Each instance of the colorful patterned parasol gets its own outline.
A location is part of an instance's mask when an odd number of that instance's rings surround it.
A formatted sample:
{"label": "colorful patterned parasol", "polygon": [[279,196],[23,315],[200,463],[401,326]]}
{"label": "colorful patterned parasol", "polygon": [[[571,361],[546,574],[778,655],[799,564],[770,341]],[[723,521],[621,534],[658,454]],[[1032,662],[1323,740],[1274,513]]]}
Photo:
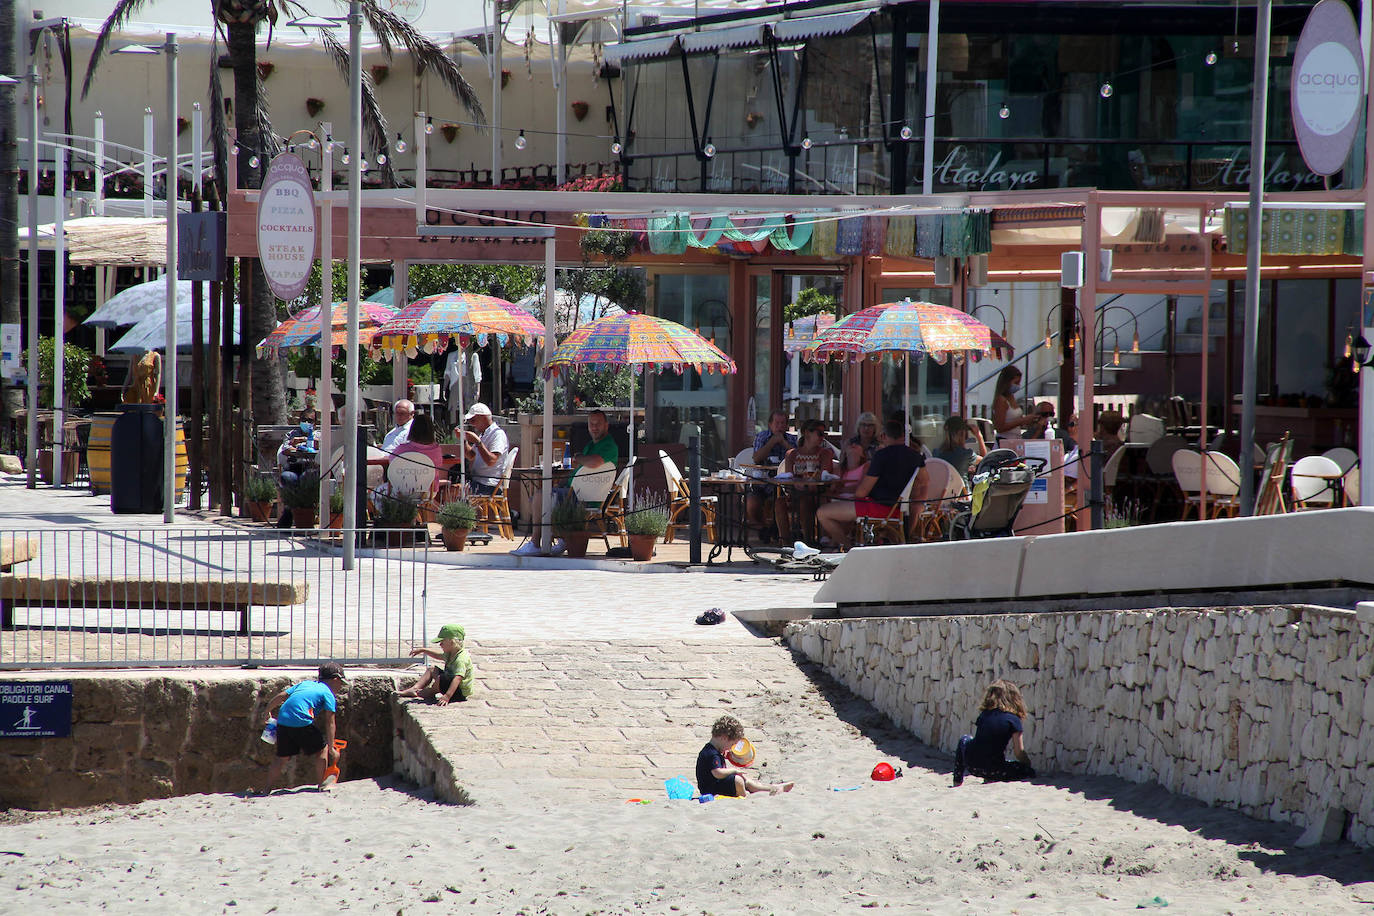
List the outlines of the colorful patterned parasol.
{"label": "colorful patterned parasol", "polygon": [[372,342],[373,351],[388,356],[400,351],[413,358],[420,351],[431,353],[447,350],[450,339],[457,339],[461,345],[474,336],[482,346],[491,335],[503,346],[512,339],[523,345],[541,345],[545,326],[526,310],[510,302],[490,296],[466,293],[446,293],[422,298],[407,305],[379,330]]}
{"label": "colorful patterned parasol", "polygon": [[[322,333],[319,307],[312,307],[301,312],[279,325],[257,346],[258,355],[263,358],[275,358],[284,350],[305,347],[319,348]],[[360,303],[359,342],[366,347],[379,328],[396,315],[396,308],[380,303],[365,301]],[[333,353],[346,344],[348,302],[338,302],[333,305],[331,320],[331,342]]]}
{"label": "colorful patterned parasol", "polygon": [[950,355],[977,360],[985,355],[1012,356],[1012,348],[1003,337],[978,320],[960,310],[927,302],[906,300],[901,302],[876,305],[856,312],[817,334],[814,346],[806,351],[807,358],[816,361],[843,359],[854,361],[885,355],[904,359],[913,354],[931,356],[942,365]]}
{"label": "colorful patterned parasol", "polygon": [[723,351],[689,328],[669,320],[633,312],[607,316],[572,330],[545,365],[545,373],[550,376],[585,367],[614,367],[652,365],[656,368],[670,368],[679,373],[689,367],[701,373],[721,372],[728,374],[736,372],[736,365]]}
{"label": "colorful patterned parasol", "polygon": [[[690,367],[701,373],[734,374],[737,370],[734,361],[716,346],[691,329],[672,321],[631,311],[627,313],[607,316],[573,330],[546,363],[545,376],[563,375],[575,368],[609,368],[651,366],[657,369],[670,368],[679,373]],[[629,438],[633,454],[635,441],[634,418],[634,382],[636,371],[631,371]],[[632,505],[634,498],[633,474],[631,469],[629,489]],[[552,409],[546,401],[545,410]]]}
{"label": "colorful patterned parasol", "polygon": [[815,315],[805,316],[787,324],[784,332],[783,345],[785,353],[790,357],[798,353],[808,351],[815,346],[817,334],[833,326],[836,322],[835,316],[829,312]]}

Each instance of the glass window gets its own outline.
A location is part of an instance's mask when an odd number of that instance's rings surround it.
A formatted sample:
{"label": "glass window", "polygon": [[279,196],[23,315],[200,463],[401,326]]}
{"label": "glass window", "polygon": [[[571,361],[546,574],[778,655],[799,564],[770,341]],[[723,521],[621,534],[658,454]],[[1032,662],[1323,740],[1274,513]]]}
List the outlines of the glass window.
{"label": "glass window", "polygon": [[844,279],[836,274],[786,274],[782,277],[784,326],[783,331],[783,405],[797,428],[806,419],[821,419],[831,431],[838,427],[843,415],[842,390],[844,366],[838,362],[817,363],[804,359],[801,353],[818,328],[834,321],[844,294]]}
{"label": "glass window", "polygon": [[[667,369],[656,376],[653,400],[650,410],[649,427],[659,441],[680,441],[695,426],[701,437],[703,462],[725,462],[728,443],[726,376],[719,373],[700,374],[689,368],[679,374]],[[727,306],[728,280],[725,274],[658,274],[654,282],[654,314],[694,329],[729,354],[731,348],[729,316]]]}
{"label": "glass window", "polygon": [[752,432],[756,433],[766,425],[767,415],[772,406],[771,388],[772,370],[772,326],[771,275],[752,277],[754,309],[754,374],[752,394],[754,409]]}

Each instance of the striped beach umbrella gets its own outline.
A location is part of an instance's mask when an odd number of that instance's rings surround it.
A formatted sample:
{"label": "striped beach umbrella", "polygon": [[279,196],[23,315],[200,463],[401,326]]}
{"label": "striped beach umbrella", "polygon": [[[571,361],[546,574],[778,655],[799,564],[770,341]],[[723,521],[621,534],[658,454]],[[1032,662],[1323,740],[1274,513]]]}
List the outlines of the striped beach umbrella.
{"label": "striped beach umbrella", "polygon": [[805,351],[808,358],[817,361],[836,359],[859,361],[867,357],[889,356],[900,359],[928,355],[942,364],[951,356],[977,360],[986,355],[1002,358],[1013,355],[1012,348],[1004,338],[970,315],[957,309],[928,302],[905,300],[868,307],[843,318],[830,327],[817,333],[813,345]]}
{"label": "striped beach umbrella", "polygon": [[515,304],[495,297],[468,293],[445,293],[419,299],[407,305],[379,329],[372,343],[372,350],[385,356],[401,352],[413,358],[420,352],[432,353],[446,350],[451,339],[463,346],[468,339],[476,338],[479,347],[494,337],[501,347],[512,341],[524,345],[541,345],[544,332],[544,325],[526,310]]}
{"label": "striped beach umbrella", "polygon": [[[322,324],[319,307],[312,307],[281,323],[258,346],[258,356],[265,358],[278,357],[282,351],[304,347],[319,348],[322,335]],[[395,308],[381,303],[362,301],[359,312],[359,342],[364,346],[368,345],[378,329],[397,313]],[[333,353],[346,344],[348,302],[335,302],[332,308],[330,337]]]}

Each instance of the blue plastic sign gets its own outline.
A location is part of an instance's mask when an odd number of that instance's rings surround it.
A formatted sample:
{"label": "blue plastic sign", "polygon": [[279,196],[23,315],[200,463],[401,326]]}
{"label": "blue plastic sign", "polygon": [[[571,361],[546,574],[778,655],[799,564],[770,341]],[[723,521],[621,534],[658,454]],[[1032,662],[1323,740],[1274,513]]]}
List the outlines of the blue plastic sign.
{"label": "blue plastic sign", "polygon": [[72,710],[72,686],[70,681],[0,681],[0,738],[24,738],[69,737],[71,732]]}

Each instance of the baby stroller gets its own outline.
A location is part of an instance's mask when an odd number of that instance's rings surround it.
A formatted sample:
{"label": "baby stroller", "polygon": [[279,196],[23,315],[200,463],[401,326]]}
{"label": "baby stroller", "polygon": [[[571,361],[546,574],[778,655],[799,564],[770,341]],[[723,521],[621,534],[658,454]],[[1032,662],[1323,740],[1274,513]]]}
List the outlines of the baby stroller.
{"label": "baby stroller", "polygon": [[[1011,536],[1016,518],[1039,471],[1043,469],[1043,459],[1023,458],[1010,449],[994,449],[980,461],[972,478],[972,499],[955,505],[957,512],[951,521],[948,540],[958,540],[992,537]],[[1040,466],[1034,470],[1030,467],[1031,462]]]}

